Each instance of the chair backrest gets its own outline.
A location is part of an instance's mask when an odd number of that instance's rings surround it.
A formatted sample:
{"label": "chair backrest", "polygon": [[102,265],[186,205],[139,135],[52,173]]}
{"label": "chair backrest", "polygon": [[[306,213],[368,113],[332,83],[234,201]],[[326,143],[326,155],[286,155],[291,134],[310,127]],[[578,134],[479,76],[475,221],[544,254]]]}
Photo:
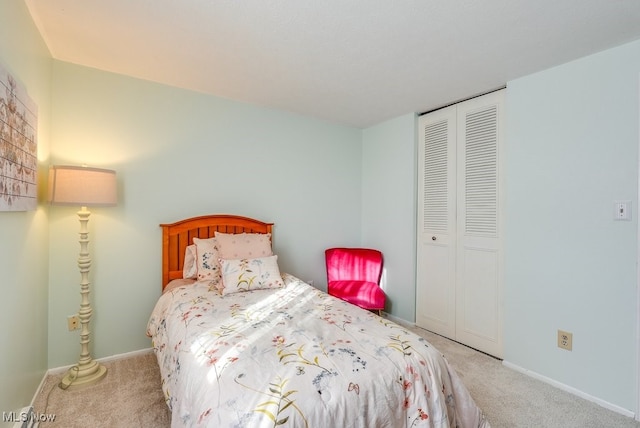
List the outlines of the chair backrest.
{"label": "chair backrest", "polygon": [[325,251],[326,268],[328,281],[353,280],[374,282],[379,283],[382,273],[383,257],[381,252],[375,249],[359,248],[330,248]]}

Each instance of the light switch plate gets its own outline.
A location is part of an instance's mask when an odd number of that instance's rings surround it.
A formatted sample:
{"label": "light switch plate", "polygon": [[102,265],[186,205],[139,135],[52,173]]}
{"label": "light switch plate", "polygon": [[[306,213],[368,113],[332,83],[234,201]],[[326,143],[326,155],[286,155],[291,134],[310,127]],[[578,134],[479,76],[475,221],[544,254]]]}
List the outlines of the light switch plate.
{"label": "light switch plate", "polygon": [[625,201],[614,201],[614,220],[631,220],[631,203],[630,199]]}

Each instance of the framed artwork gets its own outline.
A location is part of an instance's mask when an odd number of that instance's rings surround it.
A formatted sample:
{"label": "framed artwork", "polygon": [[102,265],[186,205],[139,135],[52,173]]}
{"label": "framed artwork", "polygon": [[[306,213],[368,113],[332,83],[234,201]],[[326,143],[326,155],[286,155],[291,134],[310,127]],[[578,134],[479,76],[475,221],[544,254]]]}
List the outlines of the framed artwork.
{"label": "framed artwork", "polygon": [[37,206],[37,108],[35,104],[28,96],[25,88],[0,65],[0,211],[22,211],[35,210]]}

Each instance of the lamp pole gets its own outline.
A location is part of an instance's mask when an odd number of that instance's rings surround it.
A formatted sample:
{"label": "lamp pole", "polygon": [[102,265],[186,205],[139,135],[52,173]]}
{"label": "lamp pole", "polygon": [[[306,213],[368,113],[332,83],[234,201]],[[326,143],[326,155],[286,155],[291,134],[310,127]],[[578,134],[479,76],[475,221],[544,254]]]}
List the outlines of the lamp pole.
{"label": "lamp pole", "polygon": [[78,364],[70,369],[60,383],[60,387],[64,389],[71,387],[87,386],[96,383],[106,376],[107,369],[92,359],[89,349],[90,337],[90,332],[89,325],[92,313],[92,309],[89,298],[89,273],[91,265],[91,260],[88,249],[88,223],[90,212],[85,205],[77,213],[80,223],[79,241],[80,245],[80,251],[78,261],[78,265],[81,276],[80,286],[81,302],[78,316],[81,326],[80,340],[81,348],[80,358]]}

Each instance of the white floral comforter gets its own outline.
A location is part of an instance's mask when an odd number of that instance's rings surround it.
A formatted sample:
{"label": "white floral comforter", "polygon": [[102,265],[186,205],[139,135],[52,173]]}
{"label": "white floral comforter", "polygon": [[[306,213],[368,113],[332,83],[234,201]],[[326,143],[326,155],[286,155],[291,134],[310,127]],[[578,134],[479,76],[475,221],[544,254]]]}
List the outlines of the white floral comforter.
{"label": "white floral comforter", "polygon": [[278,290],[259,290],[221,296],[204,285],[189,285],[166,292],[159,300],[149,320],[147,334],[152,338],[162,377],[162,385],[167,403],[172,412],[172,426],[243,427],[490,427],[488,423],[453,370],[439,352],[423,339],[398,325],[326,294],[285,273],[285,287]]}

